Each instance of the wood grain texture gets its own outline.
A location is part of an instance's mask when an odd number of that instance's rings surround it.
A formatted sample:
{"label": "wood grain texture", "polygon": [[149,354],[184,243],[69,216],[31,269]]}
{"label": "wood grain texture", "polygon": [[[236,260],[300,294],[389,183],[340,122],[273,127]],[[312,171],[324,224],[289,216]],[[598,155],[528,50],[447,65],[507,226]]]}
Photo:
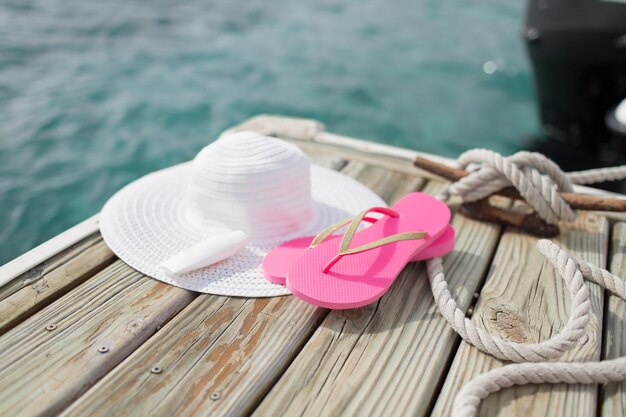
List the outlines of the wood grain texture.
{"label": "wood grain texture", "polygon": [[[518,342],[537,342],[548,338],[561,330],[568,318],[570,303],[568,291],[562,279],[536,249],[536,238],[511,230],[507,230],[500,243],[472,318],[477,325],[500,337]],[[532,385],[507,389],[489,397],[482,403],[480,411],[481,416],[581,416],[595,416],[597,401],[597,387],[578,385],[547,385]],[[560,245],[574,255],[600,266],[604,266],[606,260],[608,240],[608,224],[605,218],[594,214],[580,213],[575,224],[561,225]],[[454,398],[461,386],[479,374],[503,365],[501,361],[480,352],[463,341],[457,352],[432,414],[438,417],[449,417]],[[563,356],[564,360],[599,360],[600,353],[603,301],[601,288],[594,284],[590,284],[592,315],[585,337],[575,349]]]}
{"label": "wood grain texture", "polygon": [[[387,294],[378,302],[359,309],[331,312],[283,376],[252,415],[259,416],[288,415],[313,416],[325,415],[334,416],[422,416],[427,414],[441,378],[446,376],[448,362],[456,344],[457,337],[437,311],[422,263],[410,265],[403,271]],[[450,277],[451,288],[463,309],[468,307],[488,268],[491,254],[495,251],[500,228],[495,225],[474,221],[457,214],[452,220],[458,235],[455,251],[446,257],[444,263]],[[431,186],[426,189],[435,193],[441,187]]]}
{"label": "wood grain texture", "polygon": [[[626,356],[626,302],[620,298],[611,294],[607,291],[608,300],[604,318],[603,359],[613,359]],[[620,383],[610,383],[600,387],[601,397],[600,401],[602,417],[626,417],[626,383]],[[626,278],[626,223],[618,223],[613,227],[611,251],[610,271],[620,277]]]}
{"label": "wood grain texture", "polygon": [[[140,348],[127,360],[84,395],[66,411],[65,416],[89,415],[93,417],[106,415],[149,416],[159,415],[198,416],[246,415],[251,412],[283,372],[326,314],[328,310],[318,309],[291,296],[268,299],[242,299],[201,295],[197,300],[178,314],[176,318]],[[343,172],[357,179],[391,202],[422,185],[421,179],[387,171],[357,162],[349,162],[343,168]],[[150,374],[149,369],[153,366],[163,367],[163,373],[156,375]]]}
{"label": "wood grain texture", "polygon": [[[181,309],[192,301],[196,294],[147,278],[118,260],[110,266],[41,311],[3,335],[0,342],[0,415],[13,416],[55,415],[124,359]],[[45,327],[54,323],[57,328],[49,332]],[[97,350],[102,346],[106,346],[109,352],[101,353]]]}
{"label": "wood grain texture", "polygon": [[340,156],[319,151],[313,147],[312,149],[303,149],[307,152],[305,152],[313,164],[314,164],[328,168],[338,171],[342,170],[347,164],[348,160]]}
{"label": "wood grain texture", "polygon": [[0,288],[0,301],[13,294],[21,289],[33,284],[47,274],[78,256],[83,252],[97,243],[102,241],[102,238],[98,232],[80,241],[35,267],[13,279]]}
{"label": "wood grain texture", "polygon": [[374,191],[384,200],[391,205],[401,197],[410,192],[422,189],[426,183],[424,179],[415,175],[411,175],[404,173],[370,165],[360,161],[350,161],[342,171],[345,174],[357,179]]}
{"label": "wood grain texture", "polygon": [[98,232],[98,213],[73,226],[5,264],[0,266],[0,287],[2,287],[31,270],[37,268],[60,253],[93,235]]}
{"label": "wood grain texture", "polygon": [[[153,338],[65,412],[63,416],[198,416],[245,415],[289,362],[326,312],[288,296],[259,299],[232,298],[201,295]],[[151,374],[150,369],[156,365],[163,369],[162,374]]]}
{"label": "wood grain texture", "polygon": [[100,240],[53,270],[42,275],[40,279],[12,294],[0,302],[0,334],[42,308],[60,296],[78,285],[111,263],[116,259],[114,255],[104,242]]}

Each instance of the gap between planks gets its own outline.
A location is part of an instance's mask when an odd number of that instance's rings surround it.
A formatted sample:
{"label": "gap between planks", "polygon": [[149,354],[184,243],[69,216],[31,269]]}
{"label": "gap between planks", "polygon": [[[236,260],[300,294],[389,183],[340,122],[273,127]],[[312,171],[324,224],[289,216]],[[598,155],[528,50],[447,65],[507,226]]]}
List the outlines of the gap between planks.
{"label": "gap between planks", "polygon": [[[602,359],[615,359],[621,357],[626,357],[626,301],[605,291],[606,296],[603,335],[603,346]],[[600,396],[598,404],[599,415],[603,417],[626,417],[626,382],[610,383],[600,386]],[[610,271],[619,277],[626,278],[626,223],[621,222],[615,224],[613,228],[611,250]]]}

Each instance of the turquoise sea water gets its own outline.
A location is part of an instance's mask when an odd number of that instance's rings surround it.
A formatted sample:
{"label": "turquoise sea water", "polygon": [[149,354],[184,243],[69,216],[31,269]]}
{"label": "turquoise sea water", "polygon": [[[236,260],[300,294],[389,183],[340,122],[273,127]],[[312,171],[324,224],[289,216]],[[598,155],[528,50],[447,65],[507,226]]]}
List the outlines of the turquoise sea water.
{"label": "turquoise sea water", "polygon": [[191,159],[199,149],[213,140],[220,131],[260,112],[316,118],[325,123],[329,131],[451,156],[478,145],[509,153],[523,146],[522,139],[538,131],[531,75],[519,34],[522,24],[523,2],[508,0],[455,1],[373,0],[350,1],[258,0],[179,1],[113,0],[0,0],[0,265],[98,211],[118,188],[151,171]]}

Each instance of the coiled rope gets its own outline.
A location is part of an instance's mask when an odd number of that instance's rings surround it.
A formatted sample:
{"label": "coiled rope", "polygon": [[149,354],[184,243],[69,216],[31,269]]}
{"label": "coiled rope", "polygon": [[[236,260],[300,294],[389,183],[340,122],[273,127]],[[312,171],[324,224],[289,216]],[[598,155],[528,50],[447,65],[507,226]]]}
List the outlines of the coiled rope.
{"label": "coiled rope", "polygon": [[[525,344],[504,340],[477,327],[458,306],[448,289],[441,258],[435,258],[427,261],[427,270],[434,298],[441,313],[447,321],[464,340],[478,349],[502,360],[527,363],[512,364],[487,372],[472,380],[461,389],[454,402],[453,417],[475,417],[478,413],[480,402],[490,394],[514,385],[548,383],[602,383],[626,380],[626,357],[617,359],[598,362],[546,362],[560,357],[579,343],[590,320],[591,307],[588,288],[585,279],[596,283],[626,301],[626,284],[624,280],[603,269],[572,256],[549,240],[540,240],[537,245],[540,252],[553,266],[566,283],[571,299],[570,316],[565,326],[558,334],[547,340],[536,344]],[[451,184],[441,197],[446,198],[451,194],[456,194],[466,202],[479,200],[509,186],[515,187],[526,200],[547,223],[556,224],[561,220],[572,221],[576,214],[559,195],[559,191],[571,192],[574,184],[588,184],[596,182],[626,178],[626,166],[565,173],[552,161],[539,153],[522,152],[506,157],[489,150],[478,149],[468,151],[461,155],[458,161],[464,167],[479,163],[479,168],[460,180]]]}

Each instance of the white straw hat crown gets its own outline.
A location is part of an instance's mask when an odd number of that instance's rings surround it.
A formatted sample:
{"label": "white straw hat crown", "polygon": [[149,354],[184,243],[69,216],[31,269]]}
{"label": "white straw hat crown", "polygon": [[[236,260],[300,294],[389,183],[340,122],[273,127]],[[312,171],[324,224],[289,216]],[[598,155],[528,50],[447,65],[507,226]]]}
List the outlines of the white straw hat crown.
{"label": "white straw hat crown", "polygon": [[[107,244],[119,258],[138,271],[164,282],[194,291],[231,296],[265,297],[288,294],[286,286],[274,284],[265,279],[261,265],[264,257],[272,248],[290,239],[315,235],[332,224],[354,215],[368,207],[385,205],[383,201],[369,189],[343,174],[310,163],[306,155],[296,146],[288,142],[250,132],[242,132],[225,136],[201,150],[194,160],[149,174],[129,184],[117,193],[105,204],[99,218],[101,233]],[[209,266],[174,275],[168,273],[160,266],[165,262],[212,239],[227,240],[234,230],[242,230],[252,240],[233,255]]]}
{"label": "white straw hat crown", "polygon": [[241,132],[220,139],[204,148],[193,161],[191,176],[187,190],[185,202],[190,220],[200,226],[220,224],[226,229],[244,231],[252,240],[262,241],[288,235],[303,229],[312,222],[314,205],[311,192],[310,163],[306,155],[296,146],[284,141],[250,132]]}

